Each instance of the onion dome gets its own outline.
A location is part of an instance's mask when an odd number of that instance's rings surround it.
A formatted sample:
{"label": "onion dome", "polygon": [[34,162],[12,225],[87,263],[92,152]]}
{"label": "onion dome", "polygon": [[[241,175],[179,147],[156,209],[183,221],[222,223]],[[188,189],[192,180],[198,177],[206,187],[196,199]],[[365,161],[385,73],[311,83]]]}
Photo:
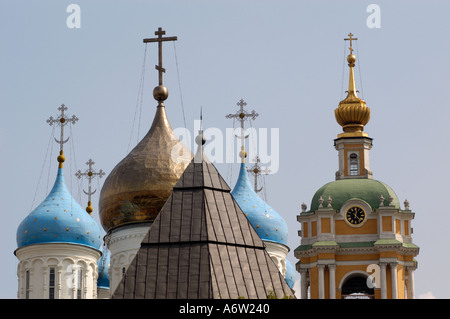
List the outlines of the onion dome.
{"label": "onion dome", "polygon": [[109,276],[110,262],[110,251],[107,249],[102,249],[102,254],[101,258],[97,261],[98,271],[97,288],[108,289],[110,289],[110,280]]}
{"label": "onion dome", "polygon": [[280,243],[287,246],[288,227],[284,219],[270,206],[256,194],[249,180],[245,162],[242,161],[239,176],[236,184],[232,192],[233,197],[249,220],[255,230],[262,240],[265,240]]}
{"label": "onion dome", "polygon": [[[335,117],[338,124],[342,126],[344,133],[357,134],[362,132],[365,125],[370,121],[370,108],[366,107],[366,102],[358,97],[355,85],[354,70],[356,58],[352,52],[351,41],[350,44],[350,53],[347,57],[347,61],[350,68],[349,73],[349,88],[347,92],[347,97],[339,103],[338,108],[335,109]],[[351,38],[352,34],[350,33],[350,39],[346,40],[356,40],[355,38]]]}
{"label": "onion dome", "polygon": [[56,179],[52,189],[44,201],[33,210],[20,224],[17,231],[17,242],[18,248],[35,244],[54,243],[68,243],[88,246],[98,250],[101,245],[101,229],[94,219],[77,203],[70,193],[65,184],[64,175],[62,164],[65,159],[61,151],[58,161],[60,162]]}
{"label": "onion dome", "polygon": [[331,197],[331,205],[334,210],[339,210],[349,199],[361,199],[368,203],[372,209],[379,208],[381,203],[385,206],[392,206],[400,210],[400,204],[397,196],[393,190],[387,185],[379,181],[371,179],[341,179],[326,184],[316,191],[312,199],[310,211],[316,211],[319,207],[319,198],[326,200]]}
{"label": "onion dome", "polygon": [[295,282],[296,275],[296,271],[294,267],[291,262],[287,259],[286,260],[286,270],[285,279],[288,285],[291,289],[293,289]]}
{"label": "onion dome", "polygon": [[125,224],[140,222],[153,222],[162,207],[172,192],[173,187],[178,180],[193,157],[192,152],[184,146],[173,132],[167,117],[163,101],[168,95],[166,87],[157,86],[154,91],[154,96],[159,102],[151,128],[145,136],[127,156],[117,164],[106,179],[101,191],[99,204],[100,208],[100,219],[103,227],[106,231]]}

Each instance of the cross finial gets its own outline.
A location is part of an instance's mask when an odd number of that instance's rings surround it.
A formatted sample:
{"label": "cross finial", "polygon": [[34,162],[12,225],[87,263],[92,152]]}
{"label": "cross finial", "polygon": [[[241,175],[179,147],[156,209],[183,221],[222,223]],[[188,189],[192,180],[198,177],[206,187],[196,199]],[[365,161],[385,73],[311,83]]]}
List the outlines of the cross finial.
{"label": "cross finial", "polygon": [[270,169],[269,169],[266,167],[262,168],[259,164],[260,163],[260,159],[257,155],[254,160],[255,162],[255,164],[249,169],[246,170],[253,175],[254,175],[255,180],[254,183],[254,189],[256,193],[260,192],[261,191],[263,187],[262,187],[258,189],[257,179],[259,175],[263,174],[267,174],[266,175],[270,173]]}
{"label": "cross finial", "polygon": [[152,42],[158,42],[158,65],[155,65],[155,69],[158,70],[159,76],[159,86],[163,86],[163,74],[165,71],[162,64],[162,42],[165,41],[176,41],[177,37],[176,36],[172,37],[163,37],[166,33],[160,26],[156,32],[155,30],[155,35],[159,36],[156,38],[149,38],[143,39],[144,44],[145,43]]}
{"label": "cross finial", "polygon": [[344,38],[345,41],[349,40],[350,41],[350,45],[349,50],[350,50],[350,54],[352,54],[353,51],[352,46],[352,41],[355,40],[359,40],[356,38],[352,38],[353,34],[351,33],[348,34],[349,38]]}
{"label": "cross finial", "polygon": [[[229,119],[234,118],[241,122],[241,151],[243,156],[245,152],[245,138],[249,136],[244,136],[244,121],[248,119],[246,118],[251,118],[252,120],[256,119],[257,116],[258,118],[258,113],[257,113],[253,110],[249,114],[245,109],[244,111],[244,106],[248,105],[247,104],[243,99],[240,99],[235,105],[239,106],[239,110],[234,114],[229,114],[225,116],[225,117]],[[244,159],[242,156],[241,157]]]}
{"label": "cross finial", "polygon": [[63,104],[61,104],[61,106],[57,108],[61,112],[59,116],[55,119],[51,116],[47,119],[47,123],[51,126],[54,124],[59,125],[61,129],[60,134],[60,140],[54,138],[56,142],[60,144],[60,155],[58,156],[58,160],[60,164],[60,168],[62,168],[62,163],[64,162],[63,149],[63,144],[67,143],[70,137],[66,139],[64,139],[64,126],[68,124],[68,123],[75,124],[78,120],[78,119],[74,114],[73,116],[69,118],[65,113],[65,111],[69,109]]}
{"label": "cross finial", "polygon": [[105,172],[101,169],[97,172],[91,167],[96,163],[90,159],[86,162],[86,165],[88,165],[88,169],[83,173],[79,169],[74,175],[80,179],[86,176],[88,180],[88,189],[87,193],[83,188],[83,192],[87,195],[88,195],[88,206],[86,207],[86,211],[90,214],[92,213],[93,209],[91,205],[91,195],[92,195],[96,192],[96,188],[93,192],[91,186],[91,182],[93,177],[97,176],[100,178],[105,175]]}

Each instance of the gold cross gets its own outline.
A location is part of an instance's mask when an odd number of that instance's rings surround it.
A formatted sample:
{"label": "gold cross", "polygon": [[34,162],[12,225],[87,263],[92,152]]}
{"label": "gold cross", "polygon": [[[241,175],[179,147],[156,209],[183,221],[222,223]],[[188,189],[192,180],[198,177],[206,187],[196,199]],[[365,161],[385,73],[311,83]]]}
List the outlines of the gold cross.
{"label": "gold cross", "polygon": [[234,118],[241,122],[241,149],[244,150],[245,146],[245,140],[248,136],[244,136],[244,121],[248,119],[246,118],[252,118],[250,119],[255,120],[258,115],[253,109],[251,113],[249,113],[243,108],[248,104],[242,99],[240,99],[240,101],[235,104],[241,108],[234,114],[229,114],[225,116],[225,117],[229,119]]}
{"label": "gold cross", "polygon": [[47,120],[47,122],[51,127],[53,124],[61,126],[60,139],[60,140],[54,138],[56,142],[60,144],[60,150],[62,153],[63,149],[63,144],[65,144],[69,139],[64,140],[64,126],[70,123],[75,124],[78,120],[78,119],[74,114],[70,119],[65,113],[65,111],[69,109],[63,104],[57,109],[61,112],[59,116],[55,119],[51,116]]}
{"label": "gold cross", "polygon": [[151,38],[143,39],[144,44],[145,43],[152,42],[158,42],[158,54],[159,60],[158,65],[155,65],[155,69],[158,70],[159,74],[159,85],[162,86],[163,84],[163,74],[161,73],[165,72],[165,70],[162,66],[162,42],[165,41],[176,41],[178,37],[163,37],[161,36],[165,35],[165,31],[160,27],[159,26],[158,31],[155,31],[155,35],[159,36],[156,38]]}
{"label": "gold cross", "polygon": [[345,41],[349,40],[350,41],[350,45],[349,50],[350,50],[350,54],[352,54],[353,51],[352,46],[352,40],[357,40],[357,38],[352,38],[353,34],[351,33],[348,34],[349,38],[344,38]]}
{"label": "gold cross", "polygon": [[247,171],[255,176],[254,185],[254,189],[256,193],[260,192],[261,191],[263,187],[262,187],[258,189],[257,179],[258,175],[265,174],[269,174],[271,170],[266,167],[267,168],[263,168],[259,165],[260,161],[260,159],[257,155],[254,160],[255,162],[254,166],[252,168],[248,169],[247,170]]}
{"label": "gold cross", "polygon": [[88,164],[88,168],[83,174],[79,169],[74,175],[80,179],[85,176],[88,178],[88,189],[87,193],[83,188],[83,192],[87,195],[88,195],[88,206],[85,210],[90,214],[93,210],[91,204],[91,195],[93,195],[96,191],[97,190],[92,191],[91,186],[92,177],[97,176],[100,178],[105,175],[105,173],[101,168],[98,172],[94,171],[92,167],[95,163],[92,159],[89,159],[86,163],[87,166]]}

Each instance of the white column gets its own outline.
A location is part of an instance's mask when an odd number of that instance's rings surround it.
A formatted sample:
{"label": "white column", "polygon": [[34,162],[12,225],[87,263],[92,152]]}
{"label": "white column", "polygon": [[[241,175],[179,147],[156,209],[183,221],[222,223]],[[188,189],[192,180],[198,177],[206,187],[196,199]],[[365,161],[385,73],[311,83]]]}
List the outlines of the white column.
{"label": "white column", "polygon": [[387,264],[383,262],[380,262],[380,266],[381,286],[381,299],[385,299],[387,298],[387,294],[386,285],[387,285],[386,278],[386,266]]}
{"label": "white column", "polygon": [[415,267],[414,267],[408,266],[410,267],[407,267],[408,276],[407,293],[407,298],[410,299],[414,299],[415,297],[414,278],[414,273]]}
{"label": "white column", "polygon": [[43,284],[42,289],[42,298],[45,299],[49,299],[49,288],[48,290],[49,282],[49,270],[48,265],[44,265],[46,266],[42,267]]}
{"label": "white column", "polygon": [[330,282],[329,283],[330,295],[330,299],[336,299],[336,292],[335,277],[335,273],[336,265],[332,264],[330,265],[328,265],[329,271],[329,278]]}
{"label": "white column", "polygon": [[301,292],[300,290],[301,299],[307,299],[307,290],[308,284],[307,273],[307,269],[302,269],[300,270],[301,280]]}
{"label": "white column", "polygon": [[325,295],[324,284],[324,271],[325,265],[321,265],[319,264],[317,265],[318,269],[318,285],[319,299],[324,299]]}
{"label": "white column", "polygon": [[[29,271],[29,299],[37,299],[37,298],[34,294],[33,289],[34,291],[34,279],[35,281],[34,274],[34,268],[30,268]],[[26,290],[26,288],[24,289]],[[25,292],[26,295],[26,291]]]}
{"label": "white column", "polygon": [[26,274],[25,276],[26,271],[20,262],[18,266],[18,270],[17,274],[19,279],[18,286],[18,291],[17,295],[18,299],[24,299],[25,297],[25,280]]}
{"label": "white column", "polygon": [[397,263],[395,262],[391,263],[390,262],[391,273],[391,277],[392,295],[392,299],[396,299],[398,298],[397,281]]}
{"label": "white column", "polygon": [[82,287],[82,299],[87,299],[89,298],[88,293],[88,282],[89,270],[87,267],[84,271],[83,269]]}
{"label": "white column", "polygon": [[71,299],[76,299],[77,295],[77,290],[76,292],[77,287],[77,283],[78,279],[77,274],[77,268],[75,267],[73,267],[71,271],[71,278],[72,282],[71,293]]}
{"label": "white column", "polygon": [[56,275],[55,281],[56,279],[55,299],[61,299],[62,293],[62,268],[63,267],[59,266],[55,269],[57,270],[55,275]]}

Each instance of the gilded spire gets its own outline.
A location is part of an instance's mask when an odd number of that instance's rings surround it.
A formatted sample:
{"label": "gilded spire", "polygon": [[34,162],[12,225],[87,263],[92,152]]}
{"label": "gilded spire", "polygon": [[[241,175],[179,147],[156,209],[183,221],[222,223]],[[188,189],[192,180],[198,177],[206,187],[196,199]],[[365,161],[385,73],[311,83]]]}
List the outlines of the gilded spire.
{"label": "gilded spire", "polygon": [[349,47],[350,53],[347,57],[347,60],[349,68],[349,86],[346,98],[340,102],[338,107],[335,111],[335,116],[337,121],[343,128],[344,133],[339,135],[339,137],[348,136],[367,136],[367,133],[363,133],[364,126],[370,121],[370,109],[366,106],[366,102],[358,97],[355,83],[354,70],[356,58],[353,53],[352,42],[358,38],[352,38],[353,34],[350,33],[348,38],[343,39],[351,42]]}
{"label": "gilded spire", "polygon": [[143,43],[158,42],[158,63],[155,67],[158,72],[159,82],[153,91],[153,96],[158,103],[153,121],[149,131],[127,156],[118,163],[106,179],[101,190],[99,205],[99,214],[102,225],[106,231],[128,224],[153,222],[161,209],[171,194],[174,186],[181,176],[193,157],[192,153],[179,139],[173,131],[168,120],[163,102],[168,98],[168,90],[163,84],[163,74],[165,70],[162,63],[162,41],[175,41],[178,37],[162,37],[166,32],[159,27],[155,34],[157,38],[143,39]]}

